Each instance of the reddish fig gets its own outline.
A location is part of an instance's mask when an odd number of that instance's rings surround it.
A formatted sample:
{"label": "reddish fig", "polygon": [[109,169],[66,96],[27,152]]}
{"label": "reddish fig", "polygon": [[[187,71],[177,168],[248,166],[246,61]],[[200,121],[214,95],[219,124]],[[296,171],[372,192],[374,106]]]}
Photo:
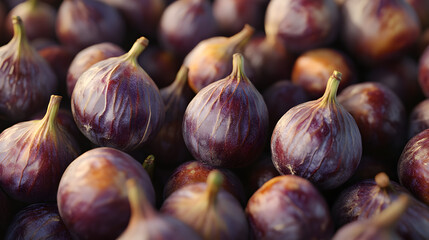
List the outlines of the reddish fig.
{"label": "reddish fig", "polygon": [[57,115],[62,97],[53,95],[47,109],[45,116],[40,120],[34,120],[18,123],[0,133],[0,186],[13,198],[20,201],[30,203],[55,200],[58,186],[61,177],[66,168],[80,153],[79,148],[75,140],[57,121]]}
{"label": "reddish fig", "polygon": [[162,124],[164,116],[164,106],[158,88],[150,77],[137,63],[137,58],[148,44],[148,40],[142,36],[134,44],[128,53],[101,61],[93,65],[79,77],[72,94],[71,105],[74,118],[78,127],[85,136],[96,145],[116,148],[126,151],[130,151],[139,147],[155,137]]}
{"label": "reddish fig", "polygon": [[268,131],[268,111],[262,96],[256,89],[247,77],[244,71],[243,58],[241,54],[237,53],[233,57],[233,68],[232,72],[228,77],[212,83],[200,91],[189,104],[184,115],[183,124],[183,135],[186,145],[191,153],[197,160],[210,165],[220,167],[234,168],[243,167],[249,165],[258,158],[263,149],[266,139]]}
{"label": "reddish fig", "polygon": [[423,29],[427,29],[425,28],[429,27],[429,15],[427,14],[429,10],[429,1],[427,0],[406,0],[413,8],[416,12],[421,24],[422,28]]}
{"label": "reddish fig", "polygon": [[341,72],[334,71],[328,81],[325,93],[322,97],[316,100],[303,103],[291,108],[278,122],[273,132],[271,143],[272,160],[278,171],[283,174],[293,174],[306,178],[319,187],[323,189],[332,189],[338,187],[349,179],[355,171],[360,161],[362,153],[362,142],[358,127],[354,119],[337,101],[336,97],[341,78]]}
{"label": "reddish fig", "polygon": [[425,99],[413,108],[409,118],[408,139],[410,139],[424,130],[428,128],[429,128],[429,99]]}
{"label": "reddish fig", "polygon": [[419,62],[418,79],[420,87],[424,94],[428,99],[429,95],[429,47],[426,47],[426,48],[420,57]]}

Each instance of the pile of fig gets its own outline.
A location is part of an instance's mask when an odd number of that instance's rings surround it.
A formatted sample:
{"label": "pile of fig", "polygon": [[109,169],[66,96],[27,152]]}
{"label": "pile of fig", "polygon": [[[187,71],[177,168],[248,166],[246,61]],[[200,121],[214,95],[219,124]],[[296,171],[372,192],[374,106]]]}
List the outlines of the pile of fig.
{"label": "pile of fig", "polygon": [[170,239],[240,240],[383,239],[428,240],[429,233],[429,0],[65,0],[0,0],[0,239],[101,239],[105,240]]}

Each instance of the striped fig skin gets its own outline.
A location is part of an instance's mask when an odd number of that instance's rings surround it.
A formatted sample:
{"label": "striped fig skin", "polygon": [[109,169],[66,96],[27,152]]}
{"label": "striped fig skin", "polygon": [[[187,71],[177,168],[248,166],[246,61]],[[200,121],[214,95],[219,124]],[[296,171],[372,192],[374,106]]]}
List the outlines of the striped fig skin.
{"label": "striped fig skin", "polygon": [[189,104],[185,112],[183,123],[183,134],[186,145],[193,156],[198,160],[206,164],[218,167],[234,168],[247,166],[253,162],[260,154],[263,149],[268,130],[268,111],[262,96],[251,83],[245,75],[243,68],[243,59],[241,54],[234,54],[233,59],[233,71],[230,76],[215,82],[202,89],[193,99]]}
{"label": "striped fig skin", "polygon": [[317,100],[307,102],[296,106],[290,109],[279,121],[274,129],[271,141],[272,160],[278,171],[283,174],[293,174],[306,178],[319,187],[323,189],[332,189],[338,187],[349,179],[355,171],[360,161],[362,153],[362,144],[360,132],[356,123],[352,116],[340,105],[336,102],[336,92],[342,75],[335,71],[331,77],[324,95]]}

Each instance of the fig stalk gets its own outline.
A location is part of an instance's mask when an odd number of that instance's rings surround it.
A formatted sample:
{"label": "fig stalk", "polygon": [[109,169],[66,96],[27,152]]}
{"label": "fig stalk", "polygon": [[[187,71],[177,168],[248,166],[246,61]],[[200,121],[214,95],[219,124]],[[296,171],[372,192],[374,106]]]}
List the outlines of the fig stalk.
{"label": "fig stalk", "polygon": [[407,209],[409,205],[410,201],[408,196],[405,194],[403,194],[399,196],[397,200],[393,202],[391,206],[387,208],[374,218],[373,224],[377,227],[382,228],[391,228],[397,224],[399,220]]}
{"label": "fig stalk", "polygon": [[134,179],[129,179],[126,183],[128,193],[128,197],[130,202],[131,214],[130,223],[128,224],[133,224],[133,222],[138,221],[143,218],[147,218],[156,215],[156,214],[150,204],[143,191],[139,189],[138,185]]}
{"label": "fig stalk", "polygon": [[204,203],[207,203],[207,206],[214,206],[216,203],[218,194],[220,189],[221,189],[223,182],[223,176],[221,172],[217,170],[212,170],[209,174],[207,178],[207,182],[208,186],[206,192],[207,201]]}
{"label": "fig stalk", "polygon": [[229,38],[230,45],[234,45],[238,49],[243,48],[241,47],[245,46],[252,36],[255,30],[254,29],[254,28],[249,25],[246,24],[241,31],[234,35]]}
{"label": "fig stalk", "polygon": [[336,98],[339,85],[341,80],[342,74],[341,72],[335,71],[334,71],[332,75],[330,77],[328,81],[326,89],[324,94],[322,97],[322,106],[326,106],[326,105],[335,103],[337,101]]}
{"label": "fig stalk", "polygon": [[149,175],[152,180],[154,175],[155,161],[155,157],[153,155],[149,155],[144,161],[142,165],[145,170],[146,170]]}
{"label": "fig stalk", "polygon": [[144,37],[140,37],[140,38],[136,40],[136,41],[133,45],[129,51],[125,56],[125,59],[131,61],[134,66],[138,66],[139,65],[137,59],[140,55],[145,49],[148,45],[149,43],[148,39]]}

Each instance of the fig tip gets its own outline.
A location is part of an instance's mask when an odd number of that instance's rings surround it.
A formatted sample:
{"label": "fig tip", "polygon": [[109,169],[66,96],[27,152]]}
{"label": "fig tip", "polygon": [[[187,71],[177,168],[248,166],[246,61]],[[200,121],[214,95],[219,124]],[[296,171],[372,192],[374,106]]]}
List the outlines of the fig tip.
{"label": "fig tip", "polygon": [[335,78],[340,80],[342,76],[342,73],[336,70],[334,70],[332,74],[334,76],[332,77],[336,77]]}

